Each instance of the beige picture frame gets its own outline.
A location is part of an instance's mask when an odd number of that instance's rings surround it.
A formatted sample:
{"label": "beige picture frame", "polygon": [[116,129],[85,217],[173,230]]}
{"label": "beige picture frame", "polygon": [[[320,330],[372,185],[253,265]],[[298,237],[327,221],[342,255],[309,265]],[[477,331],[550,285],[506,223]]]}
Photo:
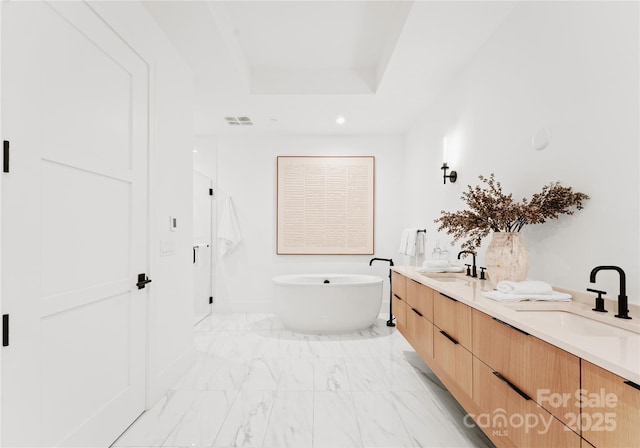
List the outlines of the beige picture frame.
{"label": "beige picture frame", "polygon": [[276,253],[280,255],[370,255],[374,253],[375,156],[277,156],[277,224]]}

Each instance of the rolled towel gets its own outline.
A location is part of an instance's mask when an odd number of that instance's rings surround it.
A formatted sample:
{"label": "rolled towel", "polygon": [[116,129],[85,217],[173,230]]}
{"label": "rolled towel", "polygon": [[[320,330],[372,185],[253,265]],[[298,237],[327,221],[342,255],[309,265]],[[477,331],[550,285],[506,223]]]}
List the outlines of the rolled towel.
{"label": "rolled towel", "polygon": [[520,282],[506,281],[502,281],[497,284],[496,289],[498,291],[505,294],[520,294],[549,295],[554,292],[552,288],[548,283],[540,281],[524,281]]}

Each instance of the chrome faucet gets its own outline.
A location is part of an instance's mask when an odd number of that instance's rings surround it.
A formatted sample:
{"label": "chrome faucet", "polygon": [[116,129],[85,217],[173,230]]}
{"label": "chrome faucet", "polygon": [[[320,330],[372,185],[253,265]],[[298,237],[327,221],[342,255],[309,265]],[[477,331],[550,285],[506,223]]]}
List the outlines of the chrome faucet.
{"label": "chrome faucet", "polygon": [[615,315],[615,317],[625,319],[632,319],[628,314],[628,299],[626,295],[626,276],[624,271],[620,267],[616,266],[598,266],[593,268],[590,274],[590,282],[595,284],[596,280],[596,275],[599,271],[604,270],[614,270],[618,272],[620,282],[618,300],[618,314]]}
{"label": "chrome faucet", "polygon": [[[471,276],[475,278],[477,277],[476,257],[476,253],[472,251],[468,250],[463,250],[458,253],[457,258],[460,259],[462,254],[471,254],[473,258],[472,271]],[[468,271],[467,269],[467,275],[470,275]]]}

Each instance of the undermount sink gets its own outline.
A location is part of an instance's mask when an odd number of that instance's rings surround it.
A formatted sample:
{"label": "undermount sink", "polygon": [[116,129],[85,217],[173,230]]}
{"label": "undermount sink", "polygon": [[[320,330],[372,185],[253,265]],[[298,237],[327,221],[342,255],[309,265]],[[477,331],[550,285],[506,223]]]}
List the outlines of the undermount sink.
{"label": "undermount sink", "polygon": [[527,321],[538,326],[545,326],[563,330],[584,337],[618,337],[625,338],[638,336],[635,332],[616,327],[616,326],[601,322],[579,315],[570,312],[557,310],[553,311],[545,310],[546,311],[528,310],[526,311],[517,311],[526,316]]}
{"label": "undermount sink", "polygon": [[454,273],[420,273],[420,274],[438,282],[453,283],[451,282],[466,283],[475,280],[474,278],[466,276],[462,274]]}

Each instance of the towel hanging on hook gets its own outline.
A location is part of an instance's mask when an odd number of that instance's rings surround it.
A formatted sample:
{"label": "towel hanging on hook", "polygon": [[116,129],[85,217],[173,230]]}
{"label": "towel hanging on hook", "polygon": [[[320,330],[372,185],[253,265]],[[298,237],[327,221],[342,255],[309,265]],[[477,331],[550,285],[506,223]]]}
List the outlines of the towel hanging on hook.
{"label": "towel hanging on hook", "polygon": [[235,212],[231,197],[229,196],[225,204],[218,232],[218,238],[220,241],[220,255],[223,256],[233,251],[241,241],[242,237]]}

